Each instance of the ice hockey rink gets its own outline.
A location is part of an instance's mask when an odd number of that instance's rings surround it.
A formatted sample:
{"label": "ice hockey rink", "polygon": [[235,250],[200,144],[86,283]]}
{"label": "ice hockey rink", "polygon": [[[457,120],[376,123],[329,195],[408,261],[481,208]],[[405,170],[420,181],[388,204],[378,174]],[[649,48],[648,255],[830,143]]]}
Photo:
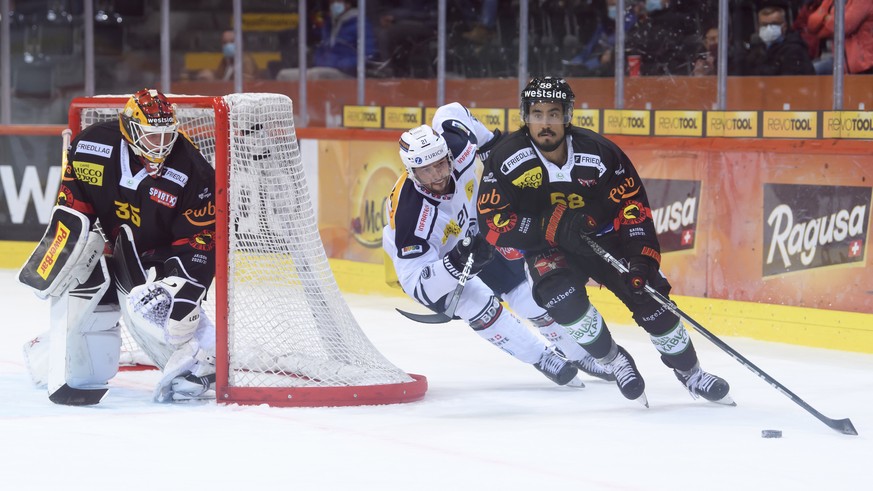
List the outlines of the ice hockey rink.
{"label": "ice hockey rink", "polygon": [[[14,281],[15,271],[0,270],[4,335],[0,353],[0,487],[5,490],[247,490],[270,489],[299,490],[535,490],[568,489],[608,490],[873,489],[873,432],[873,356],[723,337],[726,342],[828,417],[850,418],[861,435],[848,437],[829,428],[699,335],[691,332],[705,368],[729,380],[737,408],[693,400],[659,359],[641,328],[613,325],[614,336],[633,354],[647,382],[649,409],[622,398],[614,384],[586,378],[582,390],[555,386],[535,370],[488,345],[460,322],[438,325],[418,325],[395,313],[393,307],[416,311],[419,307],[404,299],[363,296],[347,296],[358,321],[379,350],[405,371],[427,375],[430,388],[422,401],[401,405],[336,408],[285,408],[226,406],[212,403],[163,405],[150,401],[158,372],[124,372],[115,378],[103,403],[92,407],[68,407],[51,404],[45,392],[32,386],[21,356],[21,345],[48,326],[48,306]],[[762,439],[763,429],[781,429],[782,439]]]}

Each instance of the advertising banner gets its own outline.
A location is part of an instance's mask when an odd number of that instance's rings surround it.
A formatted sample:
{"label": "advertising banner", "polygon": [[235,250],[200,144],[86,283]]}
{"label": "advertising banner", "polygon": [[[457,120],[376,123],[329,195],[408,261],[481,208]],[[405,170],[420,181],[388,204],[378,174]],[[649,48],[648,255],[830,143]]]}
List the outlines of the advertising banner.
{"label": "advertising banner", "polygon": [[0,240],[9,241],[38,241],[42,235],[48,222],[51,210],[56,200],[61,177],[61,137],[37,136],[18,136],[0,135]]}
{"label": "advertising banner", "polygon": [[382,107],[360,106],[343,106],[343,126],[351,128],[366,128],[377,129],[382,127]]}
{"label": "advertising banner", "polygon": [[657,136],[690,136],[699,137],[703,135],[704,124],[703,123],[703,111],[660,111],[655,111],[654,120],[654,134]]}
{"label": "advertising banner", "polygon": [[604,110],[604,119],[603,134],[614,134],[644,136],[648,136],[652,134],[651,112],[646,110]]}
{"label": "advertising banner", "polygon": [[700,199],[701,182],[693,180],[647,179],[645,184],[662,253],[694,249],[698,216],[697,210]]}
{"label": "advertising banner", "polygon": [[418,107],[396,107],[390,106],[384,108],[384,127],[387,129],[393,129],[406,130],[420,126],[425,123],[422,118],[423,114],[422,108]]}
{"label": "advertising banner", "polygon": [[706,114],[707,123],[706,132],[706,136],[711,137],[731,137],[754,138],[759,136],[758,112],[754,111],[708,111]]}
{"label": "advertising banner", "polygon": [[763,272],[764,277],[792,272],[835,267],[865,261],[865,246],[868,240],[871,187],[817,186],[813,185],[774,184],[764,183],[764,194],[763,219],[764,225],[763,248],[764,255]]}
{"label": "advertising banner", "polygon": [[343,140],[322,140],[318,142],[319,164],[319,228],[329,257],[382,264],[381,233],[388,220],[385,214],[385,203],[395,183],[404,171],[399,159],[397,144],[381,141],[371,142]]}

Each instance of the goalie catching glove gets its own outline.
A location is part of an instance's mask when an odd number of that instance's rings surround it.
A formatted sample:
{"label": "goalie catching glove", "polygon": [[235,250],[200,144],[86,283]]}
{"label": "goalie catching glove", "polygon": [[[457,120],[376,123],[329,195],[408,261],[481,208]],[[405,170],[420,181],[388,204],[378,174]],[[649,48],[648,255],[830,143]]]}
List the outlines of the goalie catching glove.
{"label": "goalie catching glove", "polygon": [[156,269],[150,267],[146,283],[132,288],[126,299],[130,314],[163,331],[165,341],[175,346],[183,345],[192,338],[200,320],[200,303],[205,293],[205,287],[189,279],[173,275],[156,280]]}
{"label": "goalie catching glove", "polygon": [[481,236],[476,235],[471,237],[467,237],[457,243],[453,249],[444,257],[443,262],[448,272],[455,278],[459,278],[466,262],[471,253],[473,256],[473,263],[470,272],[471,277],[476,275],[493,259],[494,251],[494,247],[490,244]]}

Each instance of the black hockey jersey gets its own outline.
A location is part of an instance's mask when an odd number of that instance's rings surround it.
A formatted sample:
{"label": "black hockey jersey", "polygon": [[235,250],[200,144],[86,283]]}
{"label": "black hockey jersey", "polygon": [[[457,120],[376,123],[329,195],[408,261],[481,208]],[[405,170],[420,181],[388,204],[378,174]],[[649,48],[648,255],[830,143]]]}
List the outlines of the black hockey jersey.
{"label": "black hockey jersey", "polygon": [[57,204],[72,208],[88,216],[92,222],[98,218],[112,245],[121,225],[128,224],[132,230],[136,246],[144,267],[161,265],[167,258],[178,256],[189,275],[207,287],[212,281],[215,271],[214,237],[215,233],[215,172],[193,143],[182,135],[177,139],[159,177],[150,177],[124,139],[117,121],[94,124],[82,131],[70,144],[67,164],[64,170]]}
{"label": "black hockey jersey", "polygon": [[640,177],[630,160],[616,144],[596,133],[583,128],[569,127],[567,137],[568,159],[560,166],[546,160],[534,145],[525,129],[514,132],[498,144],[488,157],[481,181],[477,206],[480,225],[489,242],[498,246],[506,246],[528,251],[544,249],[555,245],[549,238],[545,220],[557,204],[565,204],[570,210],[577,209],[595,219],[597,235],[620,234],[621,251],[624,257],[647,256],[660,263],[660,252],[648,199]]}

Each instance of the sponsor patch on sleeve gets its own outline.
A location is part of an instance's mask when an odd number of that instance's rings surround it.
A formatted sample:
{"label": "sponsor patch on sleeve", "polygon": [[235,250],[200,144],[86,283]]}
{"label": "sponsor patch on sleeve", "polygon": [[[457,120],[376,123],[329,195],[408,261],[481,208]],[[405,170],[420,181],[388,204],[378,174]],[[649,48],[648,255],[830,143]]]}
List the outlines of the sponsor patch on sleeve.
{"label": "sponsor patch on sleeve", "polygon": [[106,158],[110,158],[113,150],[112,146],[83,140],[78,142],[76,149],[76,153],[86,153]]}
{"label": "sponsor patch on sleeve", "polygon": [[435,217],[436,211],[435,207],[424,201],[414,230],[414,235],[423,239],[427,240],[430,234]]}
{"label": "sponsor patch on sleeve", "polygon": [[411,255],[415,255],[423,253],[423,247],[420,245],[412,245],[404,247],[400,250],[400,257],[406,257]]}

